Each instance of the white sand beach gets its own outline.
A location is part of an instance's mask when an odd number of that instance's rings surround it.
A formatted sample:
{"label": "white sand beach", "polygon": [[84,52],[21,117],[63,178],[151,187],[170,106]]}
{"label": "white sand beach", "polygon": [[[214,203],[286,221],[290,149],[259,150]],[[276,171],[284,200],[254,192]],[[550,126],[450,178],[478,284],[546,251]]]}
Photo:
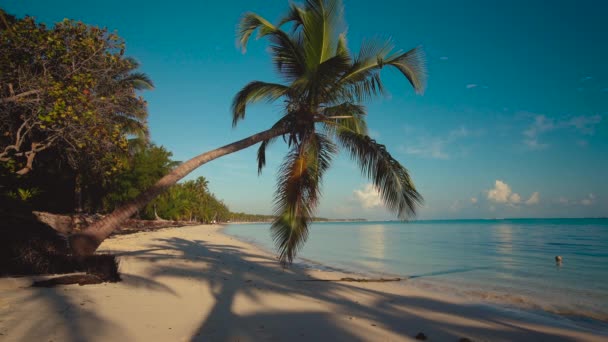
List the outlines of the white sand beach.
{"label": "white sand beach", "polygon": [[356,277],[352,275],[298,268],[282,269],[273,255],[222,233],[220,226],[193,226],[120,236],[105,241],[99,250],[119,255],[123,282],[83,286],[73,285],[50,288],[31,288],[32,277],[0,278],[0,341],[342,341],[409,341],[422,331],[430,341],[458,341],[462,338],[478,341],[606,341],[608,335],[582,329],[563,321],[547,319],[514,311],[502,310],[457,298],[424,291],[408,285],[406,281],[387,283],[359,283],[310,280]]}

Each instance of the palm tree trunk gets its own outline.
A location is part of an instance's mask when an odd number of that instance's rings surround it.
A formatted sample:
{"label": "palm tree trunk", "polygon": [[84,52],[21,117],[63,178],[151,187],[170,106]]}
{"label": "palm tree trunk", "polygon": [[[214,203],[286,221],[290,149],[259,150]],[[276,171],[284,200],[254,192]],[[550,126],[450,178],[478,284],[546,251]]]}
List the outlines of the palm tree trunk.
{"label": "palm tree trunk", "polygon": [[68,240],[72,253],[76,255],[88,255],[93,254],[100,244],[104,240],[127,219],[140,210],[148,203],[163,192],[200,166],[219,157],[244,149],[260,142],[287,133],[287,128],[273,128],[253,135],[243,139],[197,156],[181,164],[161,179],[153,186],[139,195],[133,200],[128,202],[116,209],[110,214],[89,226],[81,232],[70,236]]}

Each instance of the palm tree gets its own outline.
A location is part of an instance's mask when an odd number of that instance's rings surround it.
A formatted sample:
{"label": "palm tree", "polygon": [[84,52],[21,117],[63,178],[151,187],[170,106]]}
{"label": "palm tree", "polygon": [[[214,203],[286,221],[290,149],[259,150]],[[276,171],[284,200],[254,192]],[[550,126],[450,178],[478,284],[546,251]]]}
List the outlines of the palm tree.
{"label": "palm tree", "polygon": [[266,162],[265,149],[281,135],[290,148],[280,168],[275,197],[275,219],[271,227],[281,262],[290,263],[308,236],[308,228],[319,200],[321,180],[339,146],[346,150],[375,185],[386,206],[403,219],[411,217],[422,200],[405,168],[389,154],[385,147],[369,137],[365,121],[366,109],[361,103],[384,92],[379,71],[385,67],[393,67],[406,77],[417,92],[422,94],[425,84],[425,65],[422,51],[418,48],[405,52],[396,51],[390,41],[365,41],[357,55],[351,54],[347,47],[341,0],[309,0],[303,5],[291,5],[287,15],[275,25],[255,13],[246,13],[239,23],[238,34],[240,44],[244,50],[252,34],[257,31],[257,38],[267,37],[270,41],[270,52],[274,65],[285,84],[254,81],[246,85],[234,98],[232,108],[233,127],[245,117],[247,105],[255,102],[282,100],[284,104],[283,115],[270,129],[198,156],[180,165],[141,196],[85,230],[82,234],[72,236],[71,241],[74,251],[81,254],[90,253],[123,221],[155,196],[201,165],[211,160],[261,142],[258,151],[258,171],[262,170]]}

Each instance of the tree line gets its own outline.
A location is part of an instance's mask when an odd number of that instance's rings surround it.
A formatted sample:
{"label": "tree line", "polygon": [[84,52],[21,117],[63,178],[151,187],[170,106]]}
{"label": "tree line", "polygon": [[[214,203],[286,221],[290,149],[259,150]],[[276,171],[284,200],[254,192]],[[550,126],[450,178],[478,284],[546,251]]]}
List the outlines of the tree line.
{"label": "tree line", "polygon": [[[83,212],[96,213],[108,213],[148,188],[180,163],[171,159],[171,152],[150,142],[147,121],[147,104],[140,92],[154,88],[153,84],[147,75],[137,71],[139,64],[135,59],[125,56],[126,43],[117,35],[105,29],[66,19],[50,28],[31,17],[19,19],[0,9],[0,126],[0,200],[5,214],[16,209],[40,210],[61,213]],[[190,220],[204,222],[229,220],[229,211],[226,205],[209,192],[207,179],[200,178],[176,185],[142,209],[137,216],[144,219]]]}

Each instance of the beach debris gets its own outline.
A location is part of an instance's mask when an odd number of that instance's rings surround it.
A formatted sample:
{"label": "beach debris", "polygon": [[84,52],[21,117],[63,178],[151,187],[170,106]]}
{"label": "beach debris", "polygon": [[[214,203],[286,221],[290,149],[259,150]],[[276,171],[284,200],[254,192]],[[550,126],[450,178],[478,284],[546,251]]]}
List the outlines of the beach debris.
{"label": "beach debris", "polygon": [[427,340],[427,336],[424,333],[420,332],[415,336],[415,339],[420,340]]}
{"label": "beach debris", "polygon": [[31,286],[34,287],[53,287],[61,285],[65,285],[76,284],[81,285],[99,284],[105,281],[101,278],[92,274],[79,274],[75,275],[70,275],[57,277],[46,280],[34,281]]}
{"label": "beach debris", "polygon": [[403,279],[399,278],[356,278],[344,277],[346,278],[334,279],[300,279],[296,281],[310,281],[331,282],[391,282],[400,281]]}
{"label": "beach debris", "polygon": [[465,337],[463,337],[459,339],[459,342],[474,342],[470,339]]}
{"label": "beach debris", "polygon": [[562,263],[562,259],[563,260],[562,256],[558,256],[560,255],[556,256],[555,255],[555,259],[556,263]]}

